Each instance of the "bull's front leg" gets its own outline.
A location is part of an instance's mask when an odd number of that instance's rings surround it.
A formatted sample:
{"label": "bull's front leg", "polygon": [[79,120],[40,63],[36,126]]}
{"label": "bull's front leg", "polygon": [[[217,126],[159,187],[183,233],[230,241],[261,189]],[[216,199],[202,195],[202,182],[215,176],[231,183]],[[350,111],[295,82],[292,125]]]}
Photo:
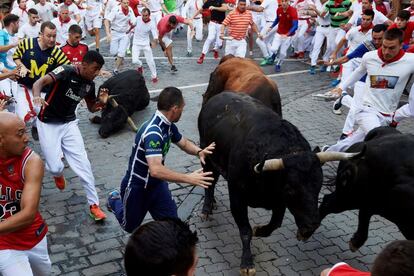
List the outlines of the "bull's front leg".
{"label": "bull's front leg", "polygon": [[370,219],[372,215],[372,213],[366,209],[360,209],[358,217],[358,228],[356,233],[354,234],[349,243],[350,249],[353,252],[357,251],[366,241],[368,237],[369,225]]}
{"label": "bull's front leg", "polygon": [[266,237],[270,236],[273,231],[278,228],[282,225],[283,218],[285,213],[286,207],[283,205],[273,209],[272,212],[272,216],[270,222],[266,225],[259,226],[255,226],[253,230],[253,235],[257,237]]}
{"label": "bull's front leg", "polygon": [[245,276],[252,276],[256,274],[256,271],[254,267],[253,258],[250,245],[252,237],[252,229],[249,222],[248,217],[248,207],[246,202],[237,189],[232,189],[230,183],[229,184],[230,204],[231,212],[236,223],[239,229],[241,239],[242,243],[242,255],[240,269],[240,275]]}
{"label": "bull's front leg", "polygon": [[207,220],[210,214],[212,214],[212,210],[215,209],[216,201],[214,195],[215,186],[218,180],[219,176],[219,175],[218,171],[214,169],[210,161],[207,158],[205,166],[204,164],[203,166],[203,170],[205,171],[209,171],[213,172],[213,177],[214,179],[211,186],[208,187],[205,191],[204,203],[202,209],[201,216],[202,220]]}

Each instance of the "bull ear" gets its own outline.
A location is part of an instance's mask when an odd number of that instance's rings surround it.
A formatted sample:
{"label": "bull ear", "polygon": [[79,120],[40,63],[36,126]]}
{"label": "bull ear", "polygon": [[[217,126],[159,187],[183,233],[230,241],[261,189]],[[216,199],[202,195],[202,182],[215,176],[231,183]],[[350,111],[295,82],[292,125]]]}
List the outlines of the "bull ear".
{"label": "bull ear", "polygon": [[339,171],[338,172],[336,180],[336,185],[339,187],[345,187],[353,182],[357,173],[355,165],[351,163],[347,163],[344,168]]}

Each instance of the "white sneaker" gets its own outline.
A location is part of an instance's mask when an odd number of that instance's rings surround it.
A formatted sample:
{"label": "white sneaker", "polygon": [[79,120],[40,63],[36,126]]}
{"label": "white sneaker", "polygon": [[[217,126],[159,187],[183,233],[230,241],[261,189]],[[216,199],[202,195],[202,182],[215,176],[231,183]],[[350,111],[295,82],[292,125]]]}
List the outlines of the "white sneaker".
{"label": "white sneaker", "polygon": [[318,94],[311,95],[313,96],[313,97],[325,99],[325,100],[330,101],[338,99],[341,96],[336,93],[332,93],[331,91],[327,91],[329,92]]}

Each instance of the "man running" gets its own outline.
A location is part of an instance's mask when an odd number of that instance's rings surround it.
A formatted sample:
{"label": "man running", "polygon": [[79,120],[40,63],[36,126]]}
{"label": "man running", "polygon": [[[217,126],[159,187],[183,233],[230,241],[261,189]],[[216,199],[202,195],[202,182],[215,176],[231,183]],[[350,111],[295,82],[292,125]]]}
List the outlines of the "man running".
{"label": "man running", "polygon": [[[95,86],[93,80],[99,73],[104,63],[103,57],[97,51],[89,51],[84,56],[81,65],[73,66],[62,66],[57,68],[48,74],[36,81],[33,85],[34,104],[42,107],[38,116],[37,125],[38,129],[40,146],[45,157],[47,170],[53,175],[57,188],[61,190],[65,189],[66,181],[63,174],[64,166],[62,160],[62,156],[64,156],[72,170],[79,176],[81,183],[84,187],[90,208],[90,216],[97,221],[105,219],[107,215],[99,208],[99,199],[95,187],[95,181],[92,171],[91,165],[88,159],[82,136],[78,127],[75,111],[78,104],[84,98],[90,112],[97,112],[102,106],[96,98],[95,93]],[[47,93],[45,99],[40,97],[40,93],[45,86],[52,87]]]}
{"label": "man running", "polygon": [[130,158],[127,172],[122,181],[120,194],[117,190],[110,193],[108,200],[108,209],[113,212],[124,230],[130,233],[140,225],[148,211],[155,220],[171,217],[177,217],[177,208],[169,190],[167,181],[184,183],[207,188],[213,180],[210,172],[204,172],[200,169],[188,174],[184,174],[173,171],[164,165],[165,159],[170,147],[171,142],[176,144],[179,148],[189,154],[198,156],[203,164],[207,155],[211,154],[215,147],[214,142],[204,149],[200,148],[180,134],[175,124],[180,118],[185,104],[181,91],[174,87],[167,87],[160,93],[157,105],[158,109],[151,119],[143,124],[137,134]]}

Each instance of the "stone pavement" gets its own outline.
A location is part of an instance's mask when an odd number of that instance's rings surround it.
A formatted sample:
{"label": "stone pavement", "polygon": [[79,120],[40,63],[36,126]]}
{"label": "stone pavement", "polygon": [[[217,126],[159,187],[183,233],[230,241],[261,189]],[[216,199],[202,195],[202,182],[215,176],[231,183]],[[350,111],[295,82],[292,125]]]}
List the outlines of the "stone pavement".
{"label": "stone pavement", "polygon": [[[53,263],[53,275],[123,275],[122,257],[128,236],[120,227],[114,216],[108,212],[108,218],[104,223],[96,224],[90,219],[85,194],[77,178],[69,168],[64,171],[68,182],[66,190],[61,192],[56,189],[49,173],[45,174],[41,203],[41,211],[49,226],[48,238],[50,255]],[[258,275],[318,275],[322,269],[339,261],[345,261],[359,269],[369,269],[377,253],[389,242],[402,237],[395,225],[377,216],[371,220],[369,239],[358,252],[352,253],[348,247],[348,242],[357,226],[356,212],[347,212],[337,215],[331,215],[323,221],[322,225],[307,242],[298,242],[295,237],[297,229],[292,216],[287,211],[282,227],[267,238],[254,238],[251,243]],[[178,205],[180,217],[189,222],[192,228],[197,230],[199,237],[198,251],[200,258],[196,275],[238,275],[241,252],[241,244],[237,228],[230,213],[227,187],[225,182],[220,180],[216,189],[217,209],[208,221],[202,222],[199,216],[203,197],[203,189],[172,183],[170,187]],[[313,147],[333,143],[340,133],[346,115],[338,116],[331,112],[331,103],[314,99],[311,94],[327,91],[330,78],[326,73],[313,76],[301,71],[309,68],[302,61],[289,61],[284,64],[282,73],[272,77],[278,85],[282,98],[284,118],[296,125]],[[89,123],[90,114],[81,106],[79,113],[79,124],[92,165],[102,206],[106,205],[106,194],[118,186],[126,168],[135,134],[126,127],[121,132],[106,139],[99,138],[97,131],[98,127]],[[148,88],[155,91],[167,86],[185,86],[206,83],[218,60],[207,59],[202,66],[195,63],[202,46],[201,42],[194,42],[194,58],[176,59],[178,73],[171,74],[166,60],[158,48],[154,51],[160,82],[156,85],[151,85],[148,67],[144,67]],[[197,119],[205,86],[197,86],[183,89],[186,105],[181,121],[177,124],[183,135],[198,143]],[[198,159],[187,155],[173,146],[167,158],[166,166],[181,172],[190,172],[200,167]],[[267,223],[270,218],[270,212],[262,209],[249,209],[249,215],[252,226]],[[156,109],[156,101],[152,101],[144,111],[135,113],[133,118],[138,125],[150,117]],[[185,36],[182,31],[176,38],[174,52],[177,57],[184,57],[186,52]],[[113,69],[113,58],[109,57],[107,44],[103,41],[101,51],[107,60],[106,69]],[[405,132],[412,132],[413,123],[405,122],[398,128]],[[335,167],[325,165],[325,176],[333,176]],[[266,74],[273,74],[273,68],[265,67]],[[134,68],[128,58],[125,68]],[[39,145],[34,141],[33,147],[39,153]],[[284,72],[296,72],[288,76]],[[97,87],[103,80],[97,79]],[[260,56],[256,48],[255,57]],[[327,192],[326,187],[321,195]]]}

